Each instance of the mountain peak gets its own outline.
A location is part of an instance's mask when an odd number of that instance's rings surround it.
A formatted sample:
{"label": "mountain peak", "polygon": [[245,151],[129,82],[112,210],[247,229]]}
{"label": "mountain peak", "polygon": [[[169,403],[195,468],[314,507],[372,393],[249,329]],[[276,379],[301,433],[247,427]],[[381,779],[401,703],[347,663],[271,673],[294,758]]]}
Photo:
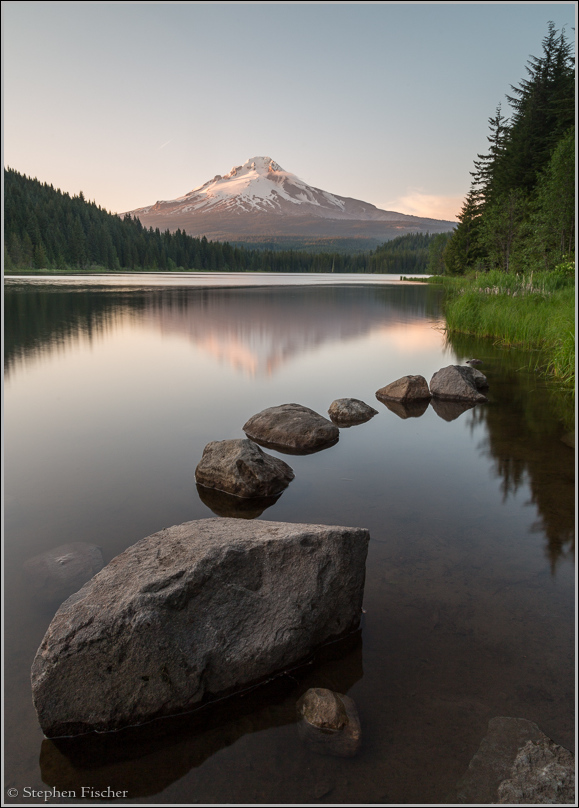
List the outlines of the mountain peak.
{"label": "mountain peak", "polygon": [[309,185],[293,173],[285,170],[269,156],[260,155],[249,158],[244,164],[234,166],[225,176],[219,174],[181,197],[132,211],[147,226],[175,229],[182,228],[191,234],[204,234],[225,233],[228,239],[236,234],[249,235],[254,234],[279,235],[292,233],[343,236],[351,232],[355,237],[365,232],[377,233],[382,240],[409,230],[447,230],[450,223],[422,219],[395,212],[382,210],[369,203],[331,193]]}
{"label": "mountain peak", "polygon": [[267,176],[272,173],[283,171],[280,165],[267,156],[258,156],[249,158],[243,165],[233,167],[228,174],[223,176],[217,175],[215,179],[228,179],[235,177],[252,173],[263,176]]}

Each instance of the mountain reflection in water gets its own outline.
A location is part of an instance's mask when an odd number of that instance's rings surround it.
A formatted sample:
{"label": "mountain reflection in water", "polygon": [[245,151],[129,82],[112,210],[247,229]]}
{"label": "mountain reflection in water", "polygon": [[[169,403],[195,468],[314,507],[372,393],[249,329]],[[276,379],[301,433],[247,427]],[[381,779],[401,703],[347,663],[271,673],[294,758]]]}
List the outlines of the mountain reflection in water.
{"label": "mountain reflection in water", "polygon": [[[358,338],[376,330],[401,327],[399,321],[391,316],[403,306],[408,326],[415,325],[419,340],[425,317],[437,318],[438,291],[409,286],[381,289],[359,287],[355,290],[339,287],[290,287],[271,290],[259,288],[233,290],[227,289],[160,289],[125,291],[82,288],[70,289],[8,286],[6,290],[6,365],[9,370],[18,357],[69,343],[82,335],[91,340],[108,332],[126,316],[138,316],[144,325],[165,335],[189,339],[211,357],[251,376],[270,375],[293,357],[329,342],[339,342]],[[411,333],[405,333],[405,340],[411,340]]]}

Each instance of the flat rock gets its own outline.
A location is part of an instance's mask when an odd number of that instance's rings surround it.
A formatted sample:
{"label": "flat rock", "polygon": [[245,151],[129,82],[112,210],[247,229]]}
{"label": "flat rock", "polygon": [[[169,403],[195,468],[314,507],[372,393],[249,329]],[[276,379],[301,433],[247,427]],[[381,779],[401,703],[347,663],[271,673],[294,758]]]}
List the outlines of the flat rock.
{"label": "flat rock", "polygon": [[32,593],[37,600],[47,604],[60,603],[82,587],[91,578],[104,567],[104,563],[101,548],[93,544],[82,542],[76,542],[60,546],[27,560],[23,565],[23,572],[31,588]]}
{"label": "flat rock", "polygon": [[307,407],[292,402],[284,405],[268,408],[253,416],[244,424],[243,430],[249,438],[265,446],[279,449],[290,453],[294,452],[307,453],[314,452],[334,444],[339,438],[339,429],[330,421]]}
{"label": "flat rock", "polygon": [[482,383],[481,376],[486,382],[486,377],[474,368],[456,365],[452,365],[441,369],[434,374],[430,382],[430,391],[434,397],[446,400],[467,401],[475,404],[489,400],[479,390]]}
{"label": "flat rock", "polygon": [[203,519],[165,529],[136,543],[116,558],[59,608],[36,654],[31,673],[33,699],[41,727],[47,737],[81,734],[92,730],[105,731],[138,725],[157,717],[188,711],[211,698],[231,694],[300,663],[324,643],[355,631],[360,621],[369,535],[367,529],[233,519]]}
{"label": "flat rock", "polygon": [[274,496],[284,490],[294,478],[294,473],[290,466],[280,459],[267,454],[258,446],[248,439],[233,439],[207,443],[195,472],[195,477],[197,484],[233,495],[246,498]]}
{"label": "flat rock", "polygon": [[310,750],[320,754],[350,757],[355,755],[361,745],[361,731],[359,718],[354,701],[345,695],[323,688],[310,688],[300,699],[296,705],[298,714],[298,730],[302,740]]}
{"label": "flat rock", "polygon": [[378,411],[364,402],[360,400],[352,398],[343,398],[333,401],[328,410],[331,420],[338,426],[346,427],[363,423],[371,419]]}
{"label": "flat rock", "polygon": [[[506,717],[496,717],[489,721],[487,734],[482,740],[478,750],[473,757],[466,772],[457,784],[457,798],[451,801],[461,804],[494,804],[502,801],[499,794],[501,787],[504,794],[513,797],[516,789],[522,793],[523,781],[529,785],[530,790],[536,790],[536,772],[531,775],[536,762],[542,759],[552,762],[556,759],[568,761],[570,752],[563,750],[567,755],[551,755],[551,745],[556,746],[539,728],[536,724],[525,719]],[[545,750],[545,743],[550,751],[548,755],[542,751],[530,752],[534,747],[526,747],[528,742],[539,746],[539,750]],[[522,754],[526,762],[518,755],[524,748],[528,750]],[[563,788],[567,788],[569,781],[565,776]],[[511,786],[504,781],[518,780]],[[537,800],[547,802],[551,800]]]}
{"label": "flat rock", "polygon": [[536,741],[528,741],[517,755],[508,780],[503,781],[498,788],[498,804],[576,804],[575,795],[575,756],[568,750],[556,744],[546,736]]}
{"label": "flat rock", "polygon": [[379,389],[376,393],[376,397],[380,400],[393,400],[405,404],[426,399],[430,399],[431,395],[426,379],[420,375],[407,375]]}

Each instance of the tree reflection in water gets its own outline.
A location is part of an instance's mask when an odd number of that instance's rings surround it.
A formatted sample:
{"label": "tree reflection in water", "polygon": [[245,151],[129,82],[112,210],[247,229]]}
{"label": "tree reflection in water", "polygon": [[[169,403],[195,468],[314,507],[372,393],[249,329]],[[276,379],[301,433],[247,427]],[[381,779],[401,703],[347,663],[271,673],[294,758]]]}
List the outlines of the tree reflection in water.
{"label": "tree reflection in water", "polygon": [[[447,335],[448,343],[459,357],[481,356],[485,364],[481,367],[489,381],[489,403],[475,408],[468,414],[473,428],[478,424],[486,424],[486,436],[479,446],[481,453],[492,459],[494,472],[499,480],[504,500],[517,493],[524,483],[528,484],[531,494],[530,503],[537,508],[539,518],[532,529],[544,533],[547,541],[545,552],[554,573],[558,559],[565,556],[573,559],[575,546],[575,475],[574,452],[562,439],[567,431],[573,407],[573,394],[530,369],[536,364],[537,354],[494,346],[490,340],[482,340],[462,335]],[[553,419],[554,412],[560,416]]]}

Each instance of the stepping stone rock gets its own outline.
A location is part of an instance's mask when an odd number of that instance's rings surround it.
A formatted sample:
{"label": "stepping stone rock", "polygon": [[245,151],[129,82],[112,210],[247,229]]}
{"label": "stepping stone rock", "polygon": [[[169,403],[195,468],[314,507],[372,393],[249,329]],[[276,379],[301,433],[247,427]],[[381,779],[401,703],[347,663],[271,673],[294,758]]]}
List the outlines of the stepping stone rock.
{"label": "stepping stone rock", "polygon": [[454,401],[467,401],[475,404],[488,401],[487,397],[478,391],[483,382],[480,377],[486,382],[486,376],[473,368],[455,365],[442,368],[433,375],[430,384],[430,390],[433,396],[437,398]]}
{"label": "stepping stone rock", "polygon": [[425,399],[430,399],[431,395],[426,379],[420,375],[407,375],[387,385],[376,392],[376,396],[380,401],[389,400],[393,400],[404,404]]}
{"label": "stepping stone rock", "polygon": [[320,754],[344,757],[353,757],[361,745],[361,728],[355,703],[351,698],[324,688],[310,688],[297,703],[298,719],[298,730],[302,740],[310,750]]}
{"label": "stepping stone rock", "polygon": [[327,419],[307,407],[292,402],[284,405],[268,408],[253,416],[244,424],[243,430],[248,437],[264,446],[274,448],[289,453],[311,453],[327,447],[337,442],[339,438],[339,429]]}
{"label": "stepping stone rock", "polygon": [[369,534],[365,529],[276,522],[212,518],[185,523],[160,531],[134,544],[111,562],[57,611],[36,654],[31,673],[33,699],[41,728],[47,737],[72,736],[95,730],[100,732],[138,725],[158,717],[189,711],[210,699],[235,693],[302,662],[326,643],[355,631],[360,622]]}
{"label": "stepping stone rock", "polygon": [[363,423],[371,419],[378,411],[368,405],[361,400],[350,398],[344,398],[333,401],[329,408],[328,412],[332,421],[338,426],[346,427]]}
{"label": "stepping stone rock", "polygon": [[294,478],[294,472],[288,464],[265,453],[259,446],[247,439],[231,439],[233,440],[213,441],[206,445],[202,458],[196,469],[195,476],[197,484],[240,497],[248,498],[259,497],[271,497],[282,492]]}
{"label": "stepping stone rock", "polygon": [[77,591],[90,579],[103,568],[104,564],[101,548],[93,544],[82,542],[77,542],[62,545],[30,559],[23,564],[23,570],[26,578],[31,585],[33,595],[39,601],[46,604],[61,603],[72,594]]}

